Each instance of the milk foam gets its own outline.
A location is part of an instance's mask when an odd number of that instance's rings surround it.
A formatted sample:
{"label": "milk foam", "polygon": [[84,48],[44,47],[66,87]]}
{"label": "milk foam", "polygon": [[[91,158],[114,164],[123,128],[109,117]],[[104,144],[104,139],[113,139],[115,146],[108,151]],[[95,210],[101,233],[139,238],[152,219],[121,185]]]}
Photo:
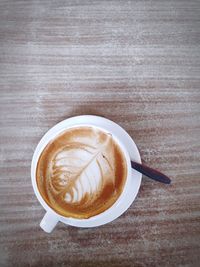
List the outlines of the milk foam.
{"label": "milk foam", "polygon": [[112,206],[121,194],[126,180],[127,170],[126,161],[120,148],[111,135],[102,131],[95,127],[74,127],[63,132],[50,142],[44,149],[39,159],[37,167],[37,185],[42,196],[48,205],[58,213],[64,216],[82,219],[97,215]]}
{"label": "milk foam", "polygon": [[75,142],[67,143],[65,147],[55,155],[55,157],[52,162],[52,177],[51,175],[52,184],[59,194],[63,194],[64,201],[68,203],[77,203],[81,201],[86,195],[89,196],[90,200],[98,196],[101,191],[106,183],[113,183],[114,181],[113,161],[112,146],[112,137],[108,135],[106,140],[102,142],[92,142],[90,138],[84,137],[84,141],[80,138],[75,138]]}

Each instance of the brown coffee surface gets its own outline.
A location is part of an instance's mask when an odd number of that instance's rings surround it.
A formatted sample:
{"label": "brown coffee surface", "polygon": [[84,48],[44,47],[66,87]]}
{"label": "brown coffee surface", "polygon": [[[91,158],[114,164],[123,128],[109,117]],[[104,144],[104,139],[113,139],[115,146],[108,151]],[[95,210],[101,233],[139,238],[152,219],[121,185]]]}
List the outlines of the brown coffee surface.
{"label": "brown coffee surface", "polygon": [[127,175],[127,166],[125,158],[119,146],[113,138],[111,134],[106,133],[99,129],[94,127],[87,127],[83,126],[69,129],[63,132],[51,141],[44,149],[38,161],[36,174],[37,184],[39,190],[43,198],[50,207],[58,213],[64,216],[82,219],[83,218],[88,218],[103,212],[113,205],[122,193]]}

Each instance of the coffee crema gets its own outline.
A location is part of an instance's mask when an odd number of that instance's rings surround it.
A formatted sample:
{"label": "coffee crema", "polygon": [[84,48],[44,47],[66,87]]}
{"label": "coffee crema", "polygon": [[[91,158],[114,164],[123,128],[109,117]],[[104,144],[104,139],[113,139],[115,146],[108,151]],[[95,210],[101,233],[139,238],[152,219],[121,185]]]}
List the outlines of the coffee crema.
{"label": "coffee crema", "polygon": [[36,174],[37,186],[43,198],[50,207],[62,216],[82,219],[91,217],[101,213],[106,210],[114,204],[121,194],[123,190],[127,175],[127,165],[125,157],[119,146],[113,138],[112,135],[94,127],[81,126],[68,129],[63,132],[52,140],[48,144],[41,153],[37,166]]}

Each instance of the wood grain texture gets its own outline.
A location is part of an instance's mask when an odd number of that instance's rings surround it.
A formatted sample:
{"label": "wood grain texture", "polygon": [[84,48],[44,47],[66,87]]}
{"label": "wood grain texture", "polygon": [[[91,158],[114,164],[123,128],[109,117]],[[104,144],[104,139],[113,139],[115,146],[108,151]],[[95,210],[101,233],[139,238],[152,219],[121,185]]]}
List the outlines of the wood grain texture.
{"label": "wood grain texture", "polygon": [[[0,0],[0,266],[124,266],[199,266],[200,258],[200,69],[200,1],[161,1],[24,1],[8,1]],[[80,229],[66,226],[60,223],[52,234],[45,234],[39,227],[39,223],[44,213],[32,190],[30,175],[30,165],[33,152],[42,135],[52,126],[63,119],[80,114],[95,114],[104,116],[115,121],[127,130],[137,143],[145,163],[164,172],[172,178],[173,184],[168,186],[151,181],[144,177],[138,197],[126,213],[114,222],[96,229]]]}

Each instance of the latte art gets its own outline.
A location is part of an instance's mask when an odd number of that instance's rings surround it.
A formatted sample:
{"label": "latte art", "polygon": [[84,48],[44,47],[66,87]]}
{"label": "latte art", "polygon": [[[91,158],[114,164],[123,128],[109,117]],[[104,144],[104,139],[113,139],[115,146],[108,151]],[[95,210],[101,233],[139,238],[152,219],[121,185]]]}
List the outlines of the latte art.
{"label": "latte art", "polygon": [[[112,165],[112,146],[109,136],[103,144],[99,144],[95,147],[90,146],[85,144],[75,142],[69,144],[56,154],[52,162],[51,168],[52,172],[51,180],[52,186],[56,192],[62,196],[64,201],[70,203],[75,203],[80,202],[87,194],[91,202],[107,183],[114,184],[114,171]],[[111,146],[111,151],[107,150]]]}
{"label": "latte art", "polygon": [[89,127],[71,128],[60,135],[47,145],[41,155],[37,168],[37,182],[39,190],[46,202],[55,210],[62,215],[77,218],[87,218],[96,215],[110,207],[120,195],[124,185],[126,177],[126,163],[122,153],[118,145],[110,134],[105,133],[97,128]]}

